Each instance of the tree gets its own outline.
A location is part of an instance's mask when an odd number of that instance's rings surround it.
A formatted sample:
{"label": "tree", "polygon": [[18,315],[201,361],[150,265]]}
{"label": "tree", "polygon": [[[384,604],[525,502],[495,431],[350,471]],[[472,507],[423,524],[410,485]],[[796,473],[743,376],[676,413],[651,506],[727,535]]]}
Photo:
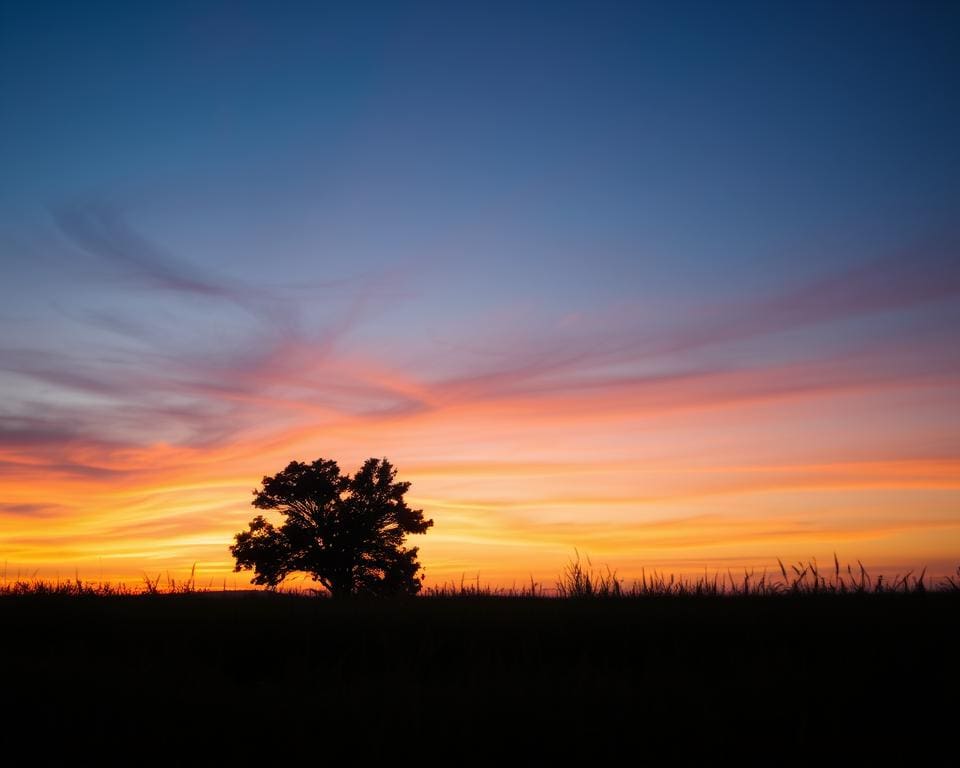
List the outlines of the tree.
{"label": "tree", "polygon": [[421,590],[416,547],[405,549],[402,545],[406,534],[423,534],[434,522],[423,518],[423,511],[410,509],[403,498],[411,483],[394,481],[396,471],[387,459],[369,458],[354,476],[342,475],[336,461],[320,459],[310,464],[293,461],[279,474],[264,477],[261,490],[254,489],[252,505],[260,509],[279,511],[287,519],[277,528],[260,514],[249,523],[249,530],[238,533],[230,550],[236,560],[235,571],[254,569],[253,583],[274,588],[293,572],[308,573],[335,597],[360,594],[382,595],[415,594]]}

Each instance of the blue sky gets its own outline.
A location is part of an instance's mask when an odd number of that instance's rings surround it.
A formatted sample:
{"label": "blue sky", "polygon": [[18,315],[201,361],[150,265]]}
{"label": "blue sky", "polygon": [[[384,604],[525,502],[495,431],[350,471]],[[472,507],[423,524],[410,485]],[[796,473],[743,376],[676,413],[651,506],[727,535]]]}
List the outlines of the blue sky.
{"label": "blue sky", "polygon": [[878,245],[915,238],[950,225],[958,195],[956,7],[946,4],[677,4],[669,9],[646,4],[477,4],[350,5],[350,10],[323,10],[315,4],[6,4],[0,50],[4,231],[17,233],[31,212],[41,223],[49,206],[95,201],[141,218],[152,236],[193,252],[184,258],[261,271],[267,246],[288,268],[306,271],[387,264],[426,253],[466,271],[479,260],[499,277],[538,281],[541,261],[549,263],[558,289],[622,293],[625,281],[713,283],[798,268],[793,262],[861,258]]}

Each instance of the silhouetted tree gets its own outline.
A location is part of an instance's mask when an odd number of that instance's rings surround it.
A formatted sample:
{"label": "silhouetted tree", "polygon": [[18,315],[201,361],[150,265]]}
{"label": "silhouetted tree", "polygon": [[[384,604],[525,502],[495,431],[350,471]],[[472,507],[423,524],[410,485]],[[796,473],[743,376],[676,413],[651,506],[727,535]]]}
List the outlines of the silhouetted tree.
{"label": "silhouetted tree", "polygon": [[411,483],[394,481],[396,471],[389,461],[370,458],[354,476],[342,475],[335,461],[319,459],[310,464],[293,461],[278,475],[263,477],[262,490],[254,490],[253,507],[279,511],[287,519],[277,528],[260,514],[249,523],[249,530],[237,534],[230,550],[236,560],[236,571],[253,569],[255,584],[275,587],[294,571],[308,573],[334,596],[361,594],[386,595],[419,593],[421,586],[416,547],[405,549],[402,545],[406,534],[423,534],[434,522],[423,518],[423,511],[410,509],[403,498]]}

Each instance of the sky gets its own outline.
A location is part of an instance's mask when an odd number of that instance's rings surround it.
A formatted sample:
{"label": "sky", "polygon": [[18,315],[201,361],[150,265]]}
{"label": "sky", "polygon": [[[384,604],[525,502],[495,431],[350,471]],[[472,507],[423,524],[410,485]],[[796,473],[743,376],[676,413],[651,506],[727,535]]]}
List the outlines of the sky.
{"label": "sky", "polygon": [[578,555],[629,580],[654,569],[681,574],[776,569],[776,560],[839,559],[882,571],[952,573],[960,563],[960,63],[960,5],[934,2],[672,3],[70,3],[0,2],[0,552],[5,580],[20,575],[139,582],[145,574],[183,578],[195,564],[201,585],[247,587],[249,573],[235,574],[228,546],[254,515],[251,491],[292,460],[334,459],[349,473],[369,457],[388,457],[434,527],[416,538],[428,586],[474,579],[489,585],[549,584]]}

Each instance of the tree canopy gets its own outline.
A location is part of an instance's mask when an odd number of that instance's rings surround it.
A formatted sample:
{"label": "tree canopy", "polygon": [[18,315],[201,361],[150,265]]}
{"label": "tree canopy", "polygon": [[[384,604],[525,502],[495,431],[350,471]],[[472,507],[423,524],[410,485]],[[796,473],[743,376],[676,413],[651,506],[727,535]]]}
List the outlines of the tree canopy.
{"label": "tree canopy", "polygon": [[353,476],[342,474],[336,462],[320,458],[310,464],[293,461],[279,474],[263,477],[262,488],[253,490],[255,508],[277,511],[286,519],[277,527],[260,514],[249,523],[249,529],[237,534],[230,550],[236,560],[235,571],[254,570],[253,583],[274,588],[295,571],[308,574],[334,596],[415,594],[421,590],[417,547],[403,548],[406,534],[423,534],[434,522],[423,518],[423,510],[412,510],[403,498],[411,483],[395,481],[396,470],[387,459],[369,458]]}

